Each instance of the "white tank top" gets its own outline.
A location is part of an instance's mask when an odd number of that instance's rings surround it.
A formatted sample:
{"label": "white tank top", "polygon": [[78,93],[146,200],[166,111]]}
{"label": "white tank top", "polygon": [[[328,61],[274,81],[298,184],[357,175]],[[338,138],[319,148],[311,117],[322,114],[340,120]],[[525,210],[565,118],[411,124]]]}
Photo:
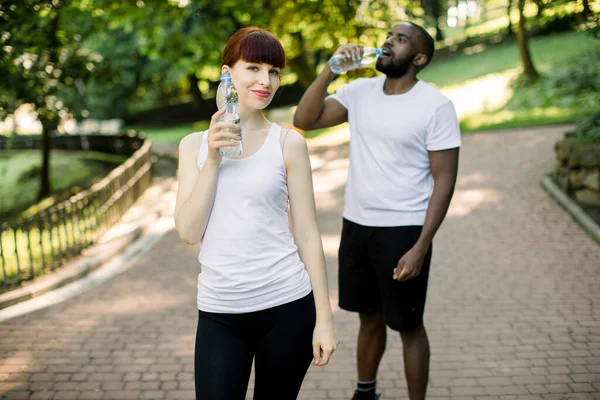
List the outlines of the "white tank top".
{"label": "white tank top", "polygon": [[[198,277],[198,309],[208,312],[221,313],[244,313],[267,309],[299,299],[310,293],[311,286],[308,274],[300,258],[290,230],[287,212],[288,200],[287,177],[280,141],[281,129],[280,125],[272,124],[263,145],[255,154],[243,159],[224,158],[219,167],[215,198],[198,259],[201,265],[201,272]],[[198,156],[198,165],[201,169],[207,157],[207,132],[205,132]]]}

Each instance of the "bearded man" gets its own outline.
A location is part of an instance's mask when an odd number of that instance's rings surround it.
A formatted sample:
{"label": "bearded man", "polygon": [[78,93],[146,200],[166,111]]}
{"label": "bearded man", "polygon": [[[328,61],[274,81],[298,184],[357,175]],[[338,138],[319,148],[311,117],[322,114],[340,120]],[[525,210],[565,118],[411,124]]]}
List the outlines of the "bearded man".
{"label": "bearded man", "polygon": [[[359,313],[360,323],[357,346],[357,384],[354,400],[372,400],[380,398],[376,390],[377,371],[386,346],[386,326],[399,333],[403,344],[404,366],[410,400],[425,399],[429,373],[430,347],[423,321],[433,239],[447,212],[455,188],[461,139],[458,120],[453,103],[430,84],[418,79],[416,75],[429,64],[434,52],[434,40],[424,28],[413,23],[405,22],[396,25],[389,31],[375,68],[384,75],[354,80],[327,97],[327,88],[335,77],[327,65],[302,97],[294,117],[294,125],[305,130],[321,129],[348,122],[350,129],[350,156],[348,180],[346,185],[339,259],[339,308]],[[356,60],[362,59],[363,48],[355,44],[339,46],[334,55],[343,54]]]}

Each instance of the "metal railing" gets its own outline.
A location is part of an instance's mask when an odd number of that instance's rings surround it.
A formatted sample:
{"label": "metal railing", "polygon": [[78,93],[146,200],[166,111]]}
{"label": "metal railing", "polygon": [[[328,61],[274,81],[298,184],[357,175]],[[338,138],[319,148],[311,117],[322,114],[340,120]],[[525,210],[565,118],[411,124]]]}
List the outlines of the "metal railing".
{"label": "metal railing", "polygon": [[[4,292],[47,272],[55,270],[81,253],[84,249],[97,241],[107,230],[118,222],[126,211],[151,184],[151,142],[138,136],[57,136],[52,139],[52,149],[88,150],[130,155],[128,159],[99,182],[58,204],[26,218],[0,223],[0,292]],[[11,149],[39,148],[40,137],[29,137],[12,143]],[[5,148],[4,143],[0,138],[0,149]]]}

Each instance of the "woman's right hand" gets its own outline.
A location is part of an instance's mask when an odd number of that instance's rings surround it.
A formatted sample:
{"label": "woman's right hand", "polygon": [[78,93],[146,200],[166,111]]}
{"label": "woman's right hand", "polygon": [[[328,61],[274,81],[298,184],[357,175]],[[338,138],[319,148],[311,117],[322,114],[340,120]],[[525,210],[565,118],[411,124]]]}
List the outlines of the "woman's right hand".
{"label": "woman's right hand", "polygon": [[225,113],[226,109],[219,110],[211,118],[210,126],[208,132],[207,138],[208,142],[208,150],[207,161],[217,164],[217,165],[221,163],[222,157],[219,153],[219,148],[231,146],[233,147],[237,146],[241,138],[240,135],[225,131],[226,129],[239,130],[239,126],[231,122],[225,121],[219,121],[218,119]]}

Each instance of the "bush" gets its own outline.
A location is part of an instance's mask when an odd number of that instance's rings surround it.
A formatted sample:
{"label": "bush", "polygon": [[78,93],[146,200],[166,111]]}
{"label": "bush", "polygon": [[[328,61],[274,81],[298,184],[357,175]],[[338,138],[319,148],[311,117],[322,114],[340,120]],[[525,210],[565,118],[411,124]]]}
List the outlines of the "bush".
{"label": "bush", "polygon": [[[534,85],[529,85],[528,90],[521,90],[518,96],[512,99],[510,105],[513,109],[542,107],[542,108],[554,106],[561,108],[575,107],[590,111],[595,110],[600,102],[600,62],[600,49],[593,49],[573,59],[566,60],[562,65],[554,67],[544,73]],[[512,87],[527,86],[520,76],[514,83]]]}
{"label": "bush", "polygon": [[596,143],[600,143],[600,109],[599,109],[578,125],[575,131],[574,136],[576,138],[583,141],[588,141]]}
{"label": "bush", "polygon": [[582,23],[580,14],[573,13],[568,14],[556,14],[549,16],[544,16],[534,22],[535,26],[531,28],[531,33],[534,35],[547,35],[559,32],[572,31],[578,24]]}
{"label": "bush", "polygon": [[550,83],[553,88],[567,92],[576,92],[585,91],[596,92],[600,91],[600,60],[600,49],[591,50],[576,58],[569,66],[557,69],[555,73],[550,76]]}
{"label": "bush", "polygon": [[30,180],[37,179],[40,177],[41,173],[41,165],[35,165],[21,173],[18,180],[21,182]]}

